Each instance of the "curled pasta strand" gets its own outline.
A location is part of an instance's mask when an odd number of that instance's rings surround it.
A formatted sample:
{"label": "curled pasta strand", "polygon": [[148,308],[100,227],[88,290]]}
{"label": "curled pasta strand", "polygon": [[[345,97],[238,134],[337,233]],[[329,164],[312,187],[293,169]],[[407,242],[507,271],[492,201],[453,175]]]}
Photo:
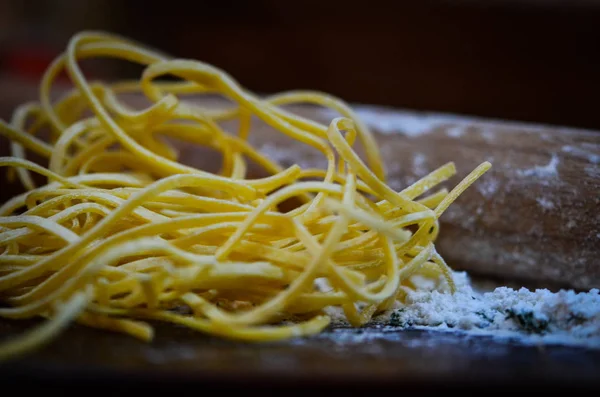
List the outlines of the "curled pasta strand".
{"label": "curled pasta strand", "polygon": [[[11,141],[11,157],[0,157],[0,162],[26,190],[0,205],[0,317],[11,319],[42,317],[47,320],[27,334],[0,342],[0,361],[27,353],[56,337],[71,322],[126,334],[147,342],[155,336],[151,321],[163,321],[224,338],[248,341],[272,341],[321,333],[330,324],[329,309],[336,307],[351,326],[364,326],[375,316],[404,301],[407,290],[419,287],[411,279],[415,274],[455,290],[451,269],[434,247],[444,211],[491,166],[485,161],[451,190],[443,186],[457,171],[450,161],[398,192],[386,183],[385,166],[374,136],[347,103],[326,93],[311,91],[289,91],[265,97],[254,95],[223,70],[201,61],[176,59],[127,38],[103,32],[86,31],[75,35],[42,76],[38,99],[16,108],[10,123],[0,122],[0,133]],[[317,150],[327,163],[323,169],[306,168],[294,163],[286,168],[254,146],[253,129],[257,122],[266,124],[276,133]],[[83,76],[82,59],[110,58],[139,64],[145,68],[138,81],[90,82]],[[200,169],[180,161],[189,146],[207,148],[221,156],[216,172]],[[301,104],[324,107],[341,115],[325,123],[302,116],[286,106]],[[65,71],[74,85],[54,102],[52,93],[56,77]],[[209,95],[224,103],[217,108],[196,102],[191,96]],[[123,95],[143,96],[149,104],[139,109]],[[26,157],[27,150],[41,156],[45,164],[36,164]],[[267,176],[250,178],[256,164]],[[41,187],[34,184],[33,173],[46,177]],[[191,308],[191,314],[178,314],[172,310],[184,306]],[[160,81],[165,76],[180,78],[178,82]],[[224,121],[238,122],[234,132]],[[361,145],[365,155],[359,155],[356,145]]]}

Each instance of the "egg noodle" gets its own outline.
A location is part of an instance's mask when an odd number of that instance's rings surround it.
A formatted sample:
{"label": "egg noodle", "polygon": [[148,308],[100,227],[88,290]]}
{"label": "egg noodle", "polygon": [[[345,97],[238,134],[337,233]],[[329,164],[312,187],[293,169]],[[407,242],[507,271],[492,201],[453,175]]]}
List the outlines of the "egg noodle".
{"label": "egg noodle", "polygon": [[[125,333],[147,342],[153,338],[152,321],[175,323],[204,333],[237,340],[270,341],[316,334],[330,325],[325,309],[338,306],[352,326],[365,325],[373,316],[401,303],[406,288],[411,288],[410,276],[416,274],[454,286],[450,270],[433,245],[439,231],[439,218],[451,203],[492,165],[484,162],[452,189],[425,194],[455,174],[454,164],[450,162],[397,193],[386,184],[384,166],[374,137],[347,104],[331,96],[318,92],[294,91],[263,98],[251,94],[226,73],[213,66],[194,60],[173,59],[125,38],[102,32],[82,32],[71,39],[65,52],[48,67],[41,82],[39,101],[17,107],[10,123],[0,122],[0,133],[10,140],[12,156],[0,158],[12,179],[17,178],[27,190],[0,206],[0,316],[7,319],[46,318],[42,324],[20,335],[2,340],[0,358],[16,357],[52,340],[72,322]],[[248,139],[256,117],[280,133],[320,151],[328,162],[325,169],[308,169],[294,165],[285,169],[253,148]],[[131,61],[145,66],[141,79],[111,84],[87,81],[79,66],[80,60],[99,57]],[[182,164],[172,139],[216,150],[223,156],[219,171],[213,173]],[[340,113],[328,126],[294,114],[284,106],[302,103],[327,107]],[[223,96],[235,105],[218,109],[204,108],[186,95]],[[55,102],[51,97],[53,81],[65,70],[75,87]],[[140,93],[152,103],[142,111],[131,107],[121,95]],[[260,165],[270,176],[250,179],[246,176],[249,162]],[[295,198],[299,204],[288,212],[280,209],[281,202]],[[224,130],[222,121],[237,120],[237,133]],[[45,160],[47,167],[27,159],[26,150]],[[352,148],[358,143],[365,149],[362,157]],[[45,183],[37,187],[35,174],[43,176]],[[40,137],[45,128],[48,138]]]}

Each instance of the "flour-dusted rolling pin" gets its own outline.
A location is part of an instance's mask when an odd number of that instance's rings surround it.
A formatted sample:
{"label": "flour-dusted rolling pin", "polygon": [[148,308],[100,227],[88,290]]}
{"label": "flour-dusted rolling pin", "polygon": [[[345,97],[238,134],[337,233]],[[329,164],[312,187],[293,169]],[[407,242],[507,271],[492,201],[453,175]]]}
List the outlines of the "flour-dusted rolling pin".
{"label": "flour-dusted rolling pin", "polygon": [[[565,128],[402,111],[371,106],[356,106],[357,113],[375,134],[387,168],[388,182],[394,189],[400,190],[450,160],[456,163],[457,176],[444,185],[450,189],[480,163],[488,159],[493,165],[492,169],[467,190],[442,217],[437,249],[454,269],[464,269],[476,274],[529,282],[533,285],[587,289],[600,286],[600,131],[587,131]],[[323,155],[307,146],[295,143],[260,122],[254,122],[251,141],[266,155],[286,166],[296,163],[309,167],[325,167]],[[321,108],[303,106],[288,108],[296,113],[326,123],[338,114]],[[192,147],[183,148],[183,161],[202,167],[209,161]],[[235,132],[235,124],[229,124],[230,130]]]}
{"label": "flour-dusted rolling pin", "polygon": [[[584,289],[600,287],[600,131],[587,131],[547,126],[521,124],[444,115],[423,114],[369,106],[356,106],[357,114],[371,127],[379,144],[388,172],[388,182],[394,189],[400,190],[434,169],[450,161],[456,162],[457,176],[444,185],[450,188],[481,162],[488,159],[494,167],[465,192],[441,218],[441,230],[437,245],[440,252],[454,269],[463,269],[475,274],[532,282],[538,285],[569,287]],[[296,163],[309,167],[325,167],[322,155],[308,147],[294,142],[260,122],[254,122],[250,141],[268,156],[286,166]],[[202,168],[217,170],[219,159],[206,150],[187,145],[182,147],[181,161]],[[288,109],[307,117],[327,123],[337,114],[325,109],[298,105]],[[2,199],[6,200],[18,187],[7,184],[2,173]],[[221,106],[223,102],[201,99],[202,105]],[[32,98],[21,98],[15,93],[14,106]],[[5,156],[8,149],[5,141],[1,141],[1,153]],[[234,132],[236,123],[225,123]],[[2,117],[8,116],[5,103]]]}

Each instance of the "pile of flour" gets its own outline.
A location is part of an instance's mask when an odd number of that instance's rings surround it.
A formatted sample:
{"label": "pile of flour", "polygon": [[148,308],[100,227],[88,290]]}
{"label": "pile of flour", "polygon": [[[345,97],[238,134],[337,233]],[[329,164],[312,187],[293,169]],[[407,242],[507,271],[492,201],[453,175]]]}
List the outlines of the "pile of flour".
{"label": "pile of flour", "polygon": [[[398,304],[396,308],[389,313],[374,318],[372,326],[380,330],[386,330],[414,328],[471,334],[490,335],[537,344],[550,344],[577,345],[595,348],[600,348],[600,291],[596,289],[579,293],[569,290],[554,292],[544,289],[530,290],[525,288],[515,289],[502,286],[488,292],[483,292],[474,288],[467,274],[463,272],[454,272],[454,279],[458,290],[452,295],[446,288],[440,289],[435,283],[424,279],[414,279],[413,283],[418,284],[418,290],[407,290],[407,297],[404,304]],[[345,322],[341,313],[331,312],[335,323],[343,326]]]}

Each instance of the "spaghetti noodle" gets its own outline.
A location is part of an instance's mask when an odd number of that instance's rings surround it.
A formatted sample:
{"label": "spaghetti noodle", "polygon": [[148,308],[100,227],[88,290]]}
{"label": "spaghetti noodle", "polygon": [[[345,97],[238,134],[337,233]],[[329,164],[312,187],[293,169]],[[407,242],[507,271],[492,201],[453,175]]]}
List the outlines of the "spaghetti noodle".
{"label": "spaghetti noodle", "polygon": [[[250,93],[226,73],[203,62],[169,58],[122,37],[100,32],[82,32],[71,39],[65,52],[50,65],[42,80],[39,101],[18,107],[10,123],[0,122],[0,133],[11,140],[12,157],[0,158],[0,166],[9,167],[10,175],[19,179],[27,191],[0,206],[0,296],[6,305],[0,308],[0,317],[15,319],[45,317],[46,323],[0,345],[0,359],[20,355],[51,340],[73,321],[89,326],[122,332],[148,342],[153,337],[152,320],[176,323],[212,335],[250,341],[268,341],[315,334],[326,328],[330,321],[324,309],[341,307],[351,325],[360,326],[403,299],[403,287],[413,273],[445,281],[453,289],[451,273],[434,246],[442,213],[472,183],[491,166],[484,162],[453,189],[425,194],[455,174],[454,164],[446,164],[402,191],[393,191],[385,182],[385,170],[374,137],[347,104],[328,95],[314,92],[289,92],[262,99]],[[248,144],[253,116],[259,118],[278,132],[320,151],[327,160],[326,170],[304,169],[296,165],[284,169]],[[117,58],[145,65],[140,81],[111,84],[86,81],[78,62],[93,57]],[[171,138],[217,150],[222,156],[221,169],[215,173],[182,164]],[[329,107],[341,114],[327,126],[284,110],[284,104],[305,103]],[[183,95],[219,94],[236,105],[222,110],[200,108],[195,102],[183,99]],[[75,87],[58,101],[51,101],[52,81],[65,70]],[[153,103],[143,111],[130,108],[118,95],[139,92]],[[256,179],[248,178],[248,161],[257,163],[271,175]],[[239,120],[238,134],[223,130],[220,121]],[[46,159],[46,168],[26,159],[26,149]],[[283,212],[278,205],[293,197],[301,203],[291,211]],[[46,177],[43,186],[36,186],[31,171]],[[353,148],[357,141],[365,148],[365,162]],[[182,79],[177,83],[159,82],[164,75]],[[38,136],[44,127],[50,131],[47,141]],[[191,315],[174,310],[182,306],[190,307]]]}

